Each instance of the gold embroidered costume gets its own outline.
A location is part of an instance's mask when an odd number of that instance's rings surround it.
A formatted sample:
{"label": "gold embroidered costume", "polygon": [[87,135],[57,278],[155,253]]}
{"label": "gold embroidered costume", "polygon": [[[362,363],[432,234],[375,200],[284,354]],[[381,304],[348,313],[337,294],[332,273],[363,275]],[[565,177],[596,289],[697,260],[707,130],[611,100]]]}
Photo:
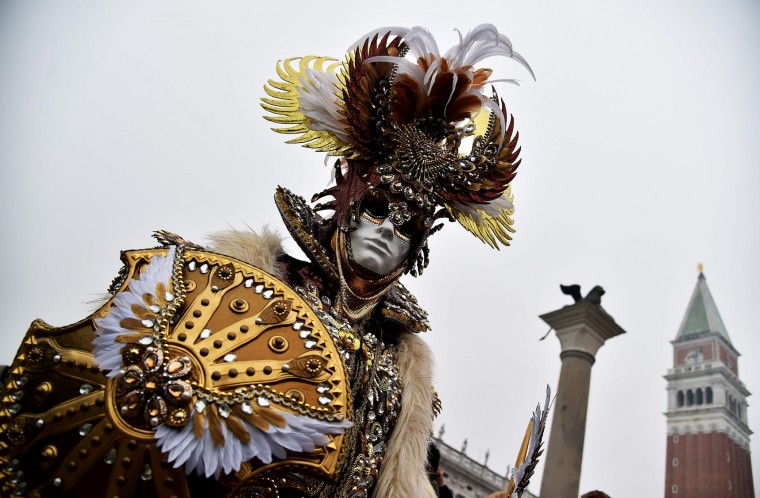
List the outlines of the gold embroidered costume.
{"label": "gold embroidered costume", "polygon": [[530,69],[505,36],[486,23],[474,29],[442,56],[430,34],[422,28],[383,28],[368,34],[351,48],[344,62],[312,56],[287,60],[277,66],[278,80],[270,80],[262,104],[281,132],[297,135],[292,141],[336,157],[334,186],[312,197],[313,205],[282,187],[274,197],[287,228],[310,261],[300,261],[285,254],[267,237],[234,233],[217,236],[215,247],[203,248],[165,231],[157,233],[160,248],[123,252],[124,268],[112,285],[110,298],[98,311],[74,325],[58,328],[34,321],[11,367],[0,408],[0,488],[5,496],[109,496],[300,497],[435,496],[423,469],[435,405],[430,352],[416,334],[428,330],[427,315],[398,279],[405,273],[420,274],[428,263],[428,242],[438,220],[456,221],[491,247],[510,244],[513,208],[510,184],[520,160],[514,121],[496,94],[484,94],[492,70],[474,66],[488,56],[505,56]]}

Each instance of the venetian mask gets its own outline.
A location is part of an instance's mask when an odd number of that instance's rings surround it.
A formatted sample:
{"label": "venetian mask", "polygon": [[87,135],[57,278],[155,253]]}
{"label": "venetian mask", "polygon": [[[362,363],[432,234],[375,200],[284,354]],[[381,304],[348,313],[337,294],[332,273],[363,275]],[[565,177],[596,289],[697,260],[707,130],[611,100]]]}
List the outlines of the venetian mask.
{"label": "venetian mask", "polygon": [[358,222],[354,221],[350,223],[352,230],[350,234],[351,253],[353,261],[364,268],[382,276],[387,275],[406,261],[411,249],[411,238],[406,235],[387,218],[378,218],[364,211]]}

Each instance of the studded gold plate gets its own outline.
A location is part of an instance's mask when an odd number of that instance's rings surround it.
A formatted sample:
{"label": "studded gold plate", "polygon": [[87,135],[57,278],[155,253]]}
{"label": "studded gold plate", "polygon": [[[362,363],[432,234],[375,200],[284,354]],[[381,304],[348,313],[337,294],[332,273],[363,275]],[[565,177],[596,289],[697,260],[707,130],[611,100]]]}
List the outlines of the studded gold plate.
{"label": "studded gold plate", "polygon": [[[167,256],[168,248],[123,252],[126,273],[118,292],[94,314],[72,325],[56,328],[38,320],[32,323],[14,360],[0,400],[0,490],[1,496],[92,496],[189,497],[193,489],[183,468],[175,468],[155,443],[156,414],[166,426],[179,426],[197,403],[220,404],[215,413],[240,411],[240,404],[257,399],[264,406],[305,417],[329,421],[346,419],[350,408],[349,389],[339,351],[311,305],[286,284],[259,269],[236,260],[208,252],[186,251],[180,258],[182,283],[173,312],[161,329],[154,327],[163,344],[152,357],[136,343],[127,342],[121,351],[124,372],[115,378],[96,364],[92,342],[97,334],[98,322],[114,311],[114,299],[138,278],[155,256]],[[329,444],[307,454],[288,454],[286,464],[319,478],[332,479],[341,465],[343,435],[329,435]],[[277,459],[267,466],[256,460],[247,462],[237,474],[222,476],[219,483],[204,483],[204,496],[222,496],[247,473],[259,473],[285,462]],[[155,396],[145,401],[134,393],[158,392],[153,377],[137,370],[163,362],[167,383],[161,392],[167,403]],[[172,393],[183,398],[185,405],[170,400]],[[139,381],[130,385],[131,370]]]}

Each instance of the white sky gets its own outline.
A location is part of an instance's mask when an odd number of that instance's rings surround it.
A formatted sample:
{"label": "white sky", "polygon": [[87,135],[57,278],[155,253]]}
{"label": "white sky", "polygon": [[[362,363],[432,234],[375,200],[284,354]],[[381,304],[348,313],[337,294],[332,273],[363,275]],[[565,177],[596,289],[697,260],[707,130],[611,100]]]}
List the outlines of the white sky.
{"label": "white sky", "polygon": [[[543,396],[545,383],[557,387],[560,347],[554,335],[538,343],[547,328],[537,316],[570,303],[557,284],[604,285],[604,307],[628,333],[602,347],[593,370],[581,492],[600,488],[616,498],[660,497],[664,491],[666,383],[662,377],[671,364],[671,345],[697,279],[696,263],[704,262],[708,283],[736,348],[744,354],[739,363],[741,377],[750,391],[760,392],[760,373],[757,306],[760,301],[760,202],[755,192],[760,186],[760,57],[760,2],[730,0],[494,2],[268,2],[30,2],[0,1],[0,198],[2,246],[0,291],[5,319],[0,362],[9,363],[29,323],[38,316],[57,326],[77,321],[90,313],[86,302],[105,289],[119,268],[119,250],[152,246],[151,230],[165,228],[202,243],[204,234],[229,227],[282,226],[271,199],[277,183],[308,197],[325,186],[329,175],[319,154],[290,145],[269,130],[257,102],[278,58],[311,54],[342,56],[349,44],[374,27],[426,25],[436,35],[443,51],[456,41],[455,26],[465,31],[483,22],[495,23],[534,67],[536,83],[516,64],[493,62],[497,77],[524,79],[522,87],[499,87],[516,119],[523,147],[523,160],[515,184],[517,233],[512,247],[493,252],[453,223],[432,239],[431,267],[421,279],[405,279],[431,314],[433,329],[426,337],[438,357],[437,385],[444,402],[445,440],[457,448],[468,437],[468,454],[481,461],[490,448],[489,466],[502,474],[516,454],[529,412]],[[749,427],[760,431],[756,394],[750,398]],[[531,489],[538,493],[543,469],[540,464]],[[759,444],[753,437],[756,470]]]}

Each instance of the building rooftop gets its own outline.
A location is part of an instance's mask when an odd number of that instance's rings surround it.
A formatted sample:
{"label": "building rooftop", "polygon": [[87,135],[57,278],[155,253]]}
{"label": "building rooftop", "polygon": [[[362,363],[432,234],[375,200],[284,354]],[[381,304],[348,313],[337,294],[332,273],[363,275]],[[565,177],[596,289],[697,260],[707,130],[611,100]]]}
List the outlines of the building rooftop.
{"label": "building rooftop", "polygon": [[719,313],[717,307],[708,287],[706,281],[704,274],[700,271],[696,286],[691,297],[686,313],[680,326],[676,337],[676,341],[688,339],[694,336],[710,332],[717,333],[723,337],[729,344],[733,346],[725,326]]}

